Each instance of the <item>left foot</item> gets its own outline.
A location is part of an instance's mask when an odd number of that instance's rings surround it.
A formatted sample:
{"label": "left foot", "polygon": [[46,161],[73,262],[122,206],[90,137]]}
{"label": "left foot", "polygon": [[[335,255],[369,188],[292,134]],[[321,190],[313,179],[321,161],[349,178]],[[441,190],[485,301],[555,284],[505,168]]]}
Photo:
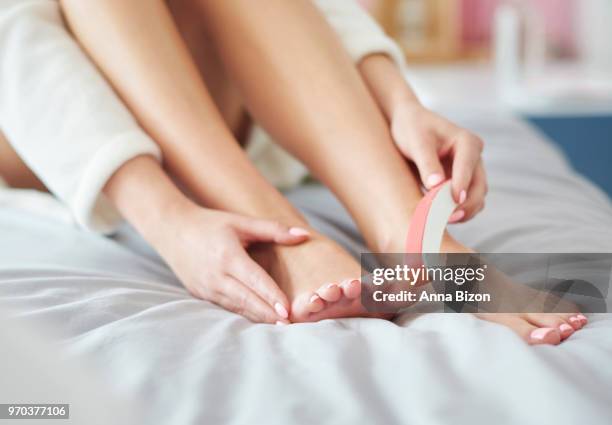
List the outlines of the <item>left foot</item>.
{"label": "left foot", "polygon": [[338,244],[326,237],[314,233],[311,239],[299,245],[290,246],[265,245],[251,249],[251,255],[272,277],[286,294],[291,302],[290,322],[311,322],[332,318],[355,317],[381,317],[381,315],[369,312],[362,306],[361,299],[360,264]]}

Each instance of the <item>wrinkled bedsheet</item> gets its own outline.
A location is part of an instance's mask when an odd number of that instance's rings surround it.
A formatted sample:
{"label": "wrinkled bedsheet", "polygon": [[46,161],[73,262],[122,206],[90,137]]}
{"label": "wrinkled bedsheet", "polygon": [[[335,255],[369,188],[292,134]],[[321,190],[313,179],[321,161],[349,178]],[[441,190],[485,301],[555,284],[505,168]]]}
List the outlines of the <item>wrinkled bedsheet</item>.
{"label": "wrinkled bedsheet", "polygon": [[[559,346],[528,346],[509,330],[464,314],[428,314],[392,322],[375,319],[343,319],[281,327],[251,323],[212,304],[192,298],[155,254],[127,226],[112,240],[79,231],[43,206],[52,201],[43,195],[4,190],[0,195],[0,302],[18,311],[12,315],[53,327],[67,356],[87,358],[114,392],[140,400],[146,424],[543,424],[612,424],[612,314],[591,315],[589,325]],[[450,227],[456,238],[482,252],[612,252],[612,203],[602,192],[572,171],[556,148],[526,125],[506,115],[493,115],[476,119],[457,115],[451,117],[480,134],[487,141],[484,155],[490,183],[486,209],[472,222]],[[313,184],[291,191],[290,198],[321,229],[358,255],[364,249],[357,232],[342,208],[324,188]],[[17,200],[21,197],[40,198],[40,208],[23,207]]]}

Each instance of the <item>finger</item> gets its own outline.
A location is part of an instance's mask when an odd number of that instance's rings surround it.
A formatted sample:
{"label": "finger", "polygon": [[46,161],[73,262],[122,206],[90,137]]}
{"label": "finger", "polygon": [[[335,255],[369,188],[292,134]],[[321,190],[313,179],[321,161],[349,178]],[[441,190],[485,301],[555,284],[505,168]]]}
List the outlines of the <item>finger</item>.
{"label": "finger", "polygon": [[462,205],[466,201],[468,194],[468,189],[471,184],[472,178],[477,166],[480,162],[483,143],[478,137],[466,131],[460,131],[456,137],[456,141],[454,147],[452,169],[452,188],[455,201]]}
{"label": "finger", "polygon": [[243,316],[254,322],[261,323],[275,323],[279,320],[277,315],[271,307],[254,292],[250,289],[242,284],[231,276],[228,276],[221,282],[218,290],[211,294],[211,301],[230,311]]}
{"label": "finger", "polygon": [[272,220],[266,220],[246,218],[242,220],[238,221],[237,228],[242,241],[247,243],[260,242],[272,242],[285,245],[292,245],[300,243],[306,240],[310,237],[310,233],[307,229],[300,227],[291,227]]}
{"label": "finger", "polygon": [[423,184],[427,189],[431,189],[445,180],[445,175],[444,170],[439,158],[438,151],[438,146],[436,137],[430,133],[418,133],[413,136],[409,142],[405,143],[400,143],[402,153],[413,161],[418,169],[419,175]]}
{"label": "finger", "polygon": [[228,270],[229,274],[255,293],[269,305],[276,313],[277,319],[287,319],[289,316],[289,303],[287,297],[277,284],[262,267],[257,264],[252,258],[244,252],[235,257]]}
{"label": "finger", "polygon": [[471,184],[467,192],[468,194],[466,201],[458,208],[464,211],[463,216],[458,221],[464,222],[469,220],[475,216],[484,206],[485,197],[488,190],[486,180],[486,176],[482,162],[479,162],[474,173]]}

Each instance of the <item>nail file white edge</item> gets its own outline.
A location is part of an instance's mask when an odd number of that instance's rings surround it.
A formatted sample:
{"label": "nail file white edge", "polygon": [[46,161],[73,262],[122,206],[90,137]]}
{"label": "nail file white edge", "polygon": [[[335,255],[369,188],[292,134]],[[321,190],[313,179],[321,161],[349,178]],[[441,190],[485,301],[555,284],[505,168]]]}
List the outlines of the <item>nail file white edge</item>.
{"label": "nail file white edge", "polygon": [[446,182],[438,192],[432,201],[427,218],[423,235],[422,248],[422,253],[439,253],[443,234],[449,219],[457,206],[452,196],[451,186],[450,182]]}

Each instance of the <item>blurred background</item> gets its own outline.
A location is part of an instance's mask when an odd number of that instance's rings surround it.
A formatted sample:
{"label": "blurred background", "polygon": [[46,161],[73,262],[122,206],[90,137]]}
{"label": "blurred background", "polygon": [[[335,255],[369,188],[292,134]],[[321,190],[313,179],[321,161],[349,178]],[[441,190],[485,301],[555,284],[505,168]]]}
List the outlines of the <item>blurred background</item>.
{"label": "blurred background", "polygon": [[510,110],[524,117],[555,141],[565,152],[575,168],[595,182],[612,196],[612,0],[358,0],[405,50],[410,67],[408,77],[425,103],[432,107],[456,107],[483,113],[496,109]]}

